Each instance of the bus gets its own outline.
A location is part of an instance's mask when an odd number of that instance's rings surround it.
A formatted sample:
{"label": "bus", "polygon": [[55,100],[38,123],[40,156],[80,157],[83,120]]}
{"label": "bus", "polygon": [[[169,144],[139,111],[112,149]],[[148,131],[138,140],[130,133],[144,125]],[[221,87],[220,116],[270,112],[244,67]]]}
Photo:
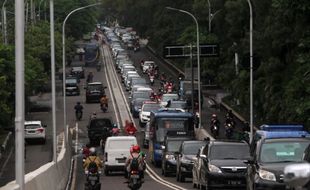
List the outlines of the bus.
{"label": "bus", "polygon": [[85,50],[85,66],[94,65],[96,65],[99,60],[99,48],[97,43],[88,43],[87,45],[86,43]]}
{"label": "bus", "polygon": [[163,146],[165,138],[168,132],[185,133],[190,137],[195,137],[194,128],[194,117],[192,113],[181,111],[183,110],[177,109],[168,108],[164,108],[156,111],[152,111],[150,116],[149,147],[149,154],[151,162],[157,166],[161,165]]}

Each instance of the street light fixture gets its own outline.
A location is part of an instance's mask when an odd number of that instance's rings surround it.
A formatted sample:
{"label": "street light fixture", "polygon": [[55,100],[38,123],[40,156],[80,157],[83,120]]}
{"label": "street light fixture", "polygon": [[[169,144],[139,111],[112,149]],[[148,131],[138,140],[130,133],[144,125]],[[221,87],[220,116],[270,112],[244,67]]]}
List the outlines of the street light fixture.
{"label": "street light fixture", "polygon": [[[184,13],[192,17],[195,22],[196,26],[197,36],[196,44],[197,50],[197,55],[198,77],[198,102],[199,122],[199,128],[201,128],[201,92],[200,71],[200,53],[199,36],[199,26],[197,20],[194,15],[189,12],[184,10],[178,9],[171,7],[166,7],[166,9],[167,9]],[[193,93],[192,96],[194,95]]]}
{"label": "street light fixture", "polygon": [[84,9],[98,5],[102,4],[100,3],[94,3],[96,4],[92,4],[75,9],[69,13],[66,17],[63,22],[62,29],[62,38],[63,56],[63,64],[62,62],[63,70],[63,100],[64,122],[64,137],[66,145],[67,145],[67,137],[66,116],[66,90],[65,85],[66,73],[65,68],[66,70],[65,63],[66,62],[65,55],[65,27],[67,19],[69,18],[71,14],[80,10]]}

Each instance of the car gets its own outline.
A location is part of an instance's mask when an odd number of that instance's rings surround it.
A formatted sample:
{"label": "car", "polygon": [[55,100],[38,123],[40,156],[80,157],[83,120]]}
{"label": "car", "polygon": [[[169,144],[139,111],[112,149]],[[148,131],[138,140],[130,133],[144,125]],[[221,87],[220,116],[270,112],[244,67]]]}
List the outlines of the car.
{"label": "car", "polygon": [[25,132],[25,139],[26,141],[33,140],[40,140],[44,145],[46,142],[46,129],[44,128],[48,127],[46,125],[42,125],[42,122],[38,120],[36,121],[26,121],[24,122]]}
{"label": "car", "polygon": [[106,176],[110,175],[110,172],[117,171],[125,171],[125,163],[127,158],[130,157],[130,147],[137,144],[137,140],[136,137],[132,136],[113,136],[107,138],[105,143],[104,158],[104,172]]}
{"label": "car", "polygon": [[143,78],[132,78],[130,84],[129,90],[131,90],[132,86],[137,85],[146,85],[146,80]]}
{"label": "car", "polygon": [[102,82],[91,82],[93,83],[88,83],[86,87],[85,86],[86,92],[86,103],[95,102],[100,102],[100,98],[104,95],[105,95],[105,88],[107,88],[103,86]]}
{"label": "car", "polygon": [[113,127],[113,124],[111,119],[109,118],[92,118],[94,119],[90,119],[88,124],[87,127],[87,131],[89,140],[91,144],[93,144],[97,145],[103,137],[107,137],[111,135],[111,131]]}
{"label": "car", "polygon": [[193,178],[193,187],[199,187],[205,189],[221,188],[230,189],[234,188],[237,189],[245,189],[246,182],[245,181],[245,177],[247,169],[247,165],[243,162],[250,157],[250,153],[249,146],[246,142],[234,141],[230,141],[212,140],[199,150],[195,160],[192,172]]}
{"label": "car", "polygon": [[305,151],[310,143],[310,135],[308,131],[306,131],[302,125],[282,125],[262,125],[259,130],[257,130],[250,146],[250,150],[251,158],[247,160],[248,167],[247,169],[246,178],[247,188],[255,190],[268,189],[273,189],[282,190],[286,189],[286,185],[283,180],[284,173],[284,169],[287,165],[301,162]]}
{"label": "car", "polygon": [[144,102],[143,103],[143,104],[141,108],[141,110],[139,114],[139,125],[142,127],[148,122],[150,121],[150,117],[151,111],[155,111],[161,108],[161,107],[157,102],[151,101],[146,101]]}
{"label": "car", "polygon": [[170,102],[170,104],[169,108],[177,108],[185,110],[183,111],[188,111],[187,102],[185,101],[178,100],[174,100]]}
{"label": "car", "polygon": [[143,102],[148,101],[150,101],[150,99],[146,97],[138,97],[134,99],[130,102],[130,109],[132,114],[134,118],[138,118],[143,104]]}
{"label": "car", "polygon": [[125,65],[127,66],[123,66],[120,72],[121,74],[122,80],[123,80],[125,76],[125,72],[130,71],[136,71],[136,70],[135,66],[131,65]]}
{"label": "car", "polygon": [[85,72],[83,67],[79,66],[80,67],[72,67],[70,73],[70,74],[79,78],[85,78]]}
{"label": "car", "polygon": [[140,77],[140,75],[136,72],[138,71],[128,71],[125,76],[124,79],[124,84],[125,88],[130,85],[129,84],[128,82],[131,77]]}
{"label": "car", "polygon": [[149,144],[149,140],[150,130],[150,122],[147,122],[145,126],[144,134],[143,139],[143,146],[144,148],[148,148]]}
{"label": "car", "polygon": [[185,134],[187,133],[181,133],[181,135],[176,135],[170,136],[172,135],[167,135],[164,142],[163,152],[161,170],[163,172],[161,172],[166,178],[169,174],[171,175],[175,175],[176,173],[176,162],[175,153],[178,152],[180,147],[183,142],[184,141],[188,140],[192,140],[193,139]]}
{"label": "car", "polygon": [[80,95],[80,90],[78,84],[78,79],[75,77],[66,77],[65,86],[66,84],[65,90],[66,88],[66,93],[67,97],[69,95],[76,95],[76,96]]}
{"label": "car", "polygon": [[130,71],[125,71],[122,75],[122,81],[124,84],[125,86],[125,83],[129,75],[138,75],[137,71],[135,70],[132,71],[128,70]]}
{"label": "car", "polygon": [[131,84],[130,86],[131,80],[131,78],[141,78],[141,77],[138,73],[136,74],[132,74],[128,75],[126,79],[124,81],[125,87],[127,92],[128,91],[129,91]]}
{"label": "car", "polygon": [[172,101],[178,100],[179,99],[179,95],[177,94],[173,94],[169,93],[167,94],[163,94],[161,98],[160,105],[163,107],[167,106],[169,100]]}
{"label": "car", "polygon": [[184,182],[185,182],[186,178],[192,178],[192,171],[194,160],[196,159],[196,155],[200,147],[205,146],[207,142],[206,141],[192,140],[190,141],[185,141],[182,143],[178,152],[176,152],[176,177],[177,181]]}
{"label": "car", "polygon": [[144,61],[143,68],[142,66],[142,71],[143,73],[147,73],[148,70],[153,66],[154,66],[155,62],[154,64],[154,61]]}

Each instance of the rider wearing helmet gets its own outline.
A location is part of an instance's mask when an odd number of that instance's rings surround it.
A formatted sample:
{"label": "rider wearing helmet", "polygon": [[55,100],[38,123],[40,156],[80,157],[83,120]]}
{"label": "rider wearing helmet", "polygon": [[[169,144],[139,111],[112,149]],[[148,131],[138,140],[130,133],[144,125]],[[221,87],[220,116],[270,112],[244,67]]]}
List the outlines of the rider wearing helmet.
{"label": "rider wearing helmet", "polygon": [[211,119],[211,125],[210,123],[211,127],[213,125],[217,125],[219,128],[220,124],[220,123],[218,119],[216,114],[212,114]]}
{"label": "rider wearing helmet", "polygon": [[125,130],[127,134],[131,134],[129,133],[135,134],[137,131],[136,127],[134,126],[133,122],[130,122],[126,120],[125,124],[126,122],[125,126]]}
{"label": "rider wearing helmet", "polygon": [[86,158],[84,163],[83,164],[83,168],[86,170],[88,170],[90,165],[92,164],[90,163],[95,163],[97,166],[97,168],[101,168],[103,167],[102,165],[102,161],[96,153],[96,149],[93,147],[92,146],[89,150],[90,152],[89,156]]}
{"label": "rider wearing helmet", "polygon": [[90,116],[90,120],[95,119],[97,116],[96,112],[92,112],[94,113]]}
{"label": "rider wearing helmet", "polygon": [[120,131],[117,125],[115,124],[113,124],[112,133],[113,136],[117,136],[118,135]]}
{"label": "rider wearing helmet", "polygon": [[144,165],[144,159],[143,155],[140,154],[140,146],[138,145],[134,145],[130,147],[130,155],[127,159],[125,165],[125,167],[129,178],[129,176],[131,171],[131,167],[132,161],[134,158],[137,158],[138,162],[138,169],[141,177],[143,177]]}
{"label": "rider wearing helmet", "polygon": [[83,107],[80,102],[77,102],[77,103],[74,108],[76,113],[78,112],[82,112],[83,111]]}

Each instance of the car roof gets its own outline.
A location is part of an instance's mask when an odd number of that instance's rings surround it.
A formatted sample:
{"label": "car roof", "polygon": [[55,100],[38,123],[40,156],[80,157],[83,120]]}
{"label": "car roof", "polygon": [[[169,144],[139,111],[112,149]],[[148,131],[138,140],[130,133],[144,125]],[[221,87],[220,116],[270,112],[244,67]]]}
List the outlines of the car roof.
{"label": "car roof", "polygon": [[83,67],[81,66],[77,66],[79,67],[72,67],[72,70],[83,70]]}
{"label": "car roof", "polygon": [[26,121],[25,120],[24,125],[41,125],[41,121]]}
{"label": "car roof", "polygon": [[124,139],[129,139],[134,140],[137,138],[133,136],[110,136],[112,137],[108,137],[107,140],[115,140],[119,139],[123,140]]}
{"label": "car roof", "polygon": [[210,145],[233,145],[231,144],[238,145],[247,145],[247,143],[243,141],[229,140],[211,140],[210,143]]}

